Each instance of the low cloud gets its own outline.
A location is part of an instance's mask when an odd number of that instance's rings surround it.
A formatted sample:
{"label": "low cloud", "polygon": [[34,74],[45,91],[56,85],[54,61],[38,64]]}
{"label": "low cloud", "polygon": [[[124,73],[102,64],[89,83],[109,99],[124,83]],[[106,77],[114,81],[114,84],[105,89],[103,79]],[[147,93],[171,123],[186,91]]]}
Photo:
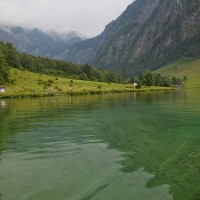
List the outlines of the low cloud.
{"label": "low cloud", "polygon": [[78,31],[88,36],[94,36],[100,33],[104,28],[106,24],[115,19],[120,15],[133,0],[83,0],[30,0],[0,0],[0,25],[15,25],[24,26],[30,28],[37,27],[44,30],[54,30],[62,32],[73,30],[74,31]]}

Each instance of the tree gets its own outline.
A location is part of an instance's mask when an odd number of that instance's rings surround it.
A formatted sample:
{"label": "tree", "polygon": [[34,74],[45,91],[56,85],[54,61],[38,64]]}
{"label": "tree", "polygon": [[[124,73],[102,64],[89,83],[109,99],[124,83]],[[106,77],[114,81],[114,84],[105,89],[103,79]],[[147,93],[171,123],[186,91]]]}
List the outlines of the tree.
{"label": "tree", "polygon": [[20,57],[19,59],[19,54],[12,45],[11,43],[7,43],[6,45],[5,52],[6,60],[9,66],[11,67],[20,68],[21,66]]}
{"label": "tree", "polygon": [[131,80],[131,83],[136,83],[137,77],[136,76],[132,76],[130,80]]}
{"label": "tree", "polygon": [[155,85],[154,84],[154,80],[153,75],[149,70],[145,75],[145,85],[150,87],[151,86]]}
{"label": "tree", "polygon": [[110,83],[113,82],[117,82],[117,78],[115,73],[112,71],[107,71],[106,76],[106,82]]}
{"label": "tree", "polygon": [[153,73],[154,81],[154,85],[157,86],[161,86],[162,84],[162,76],[158,73]]}
{"label": "tree", "polygon": [[93,71],[92,66],[91,66],[87,64],[85,65],[84,65],[82,69],[83,73],[85,73],[89,79],[92,79],[93,77]]}
{"label": "tree", "polygon": [[162,85],[160,86],[166,87],[170,87],[172,83],[171,82],[170,78],[165,76],[165,77],[162,78]]}
{"label": "tree", "polygon": [[154,78],[152,72],[150,72],[150,71],[146,69],[144,70],[139,74],[138,78],[142,85],[149,86],[149,87],[153,85],[154,83]]}
{"label": "tree", "polygon": [[82,80],[87,80],[87,76],[84,72],[80,74],[79,78]]}
{"label": "tree", "polygon": [[181,79],[174,76],[172,76],[172,84],[175,85],[181,85],[182,84],[182,80]]}
{"label": "tree", "polygon": [[140,81],[138,80],[137,82],[136,89],[140,89],[141,87],[142,86]]}
{"label": "tree", "polygon": [[147,72],[148,74],[149,70],[145,69],[138,75],[139,82],[140,80],[141,85],[145,85],[145,81],[146,77],[145,79]]}
{"label": "tree", "polygon": [[3,53],[1,47],[0,49],[0,84],[2,84],[9,81],[9,77],[8,79],[9,73],[8,64],[7,64],[5,56]]}

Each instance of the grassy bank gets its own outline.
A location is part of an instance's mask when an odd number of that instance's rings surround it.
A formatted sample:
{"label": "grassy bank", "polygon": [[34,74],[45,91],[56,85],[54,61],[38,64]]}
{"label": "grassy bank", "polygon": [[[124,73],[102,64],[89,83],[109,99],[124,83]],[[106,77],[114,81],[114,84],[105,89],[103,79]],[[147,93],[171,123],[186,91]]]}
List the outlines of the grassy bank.
{"label": "grassy bank", "polygon": [[34,73],[26,71],[19,71],[21,70],[10,68],[10,76],[11,84],[7,85],[6,92],[0,94],[0,98],[10,98],[39,97],[43,96],[66,95],[80,95],[95,94],[118,93],[128,92],[143,91],[153,91],[168,90],[171,88],[153,87],[143,87],[138,90],[133,85],[129,84],[121,84],[111,83],[97,82],[78,80],[74,80],[65,78],[48,76],[46,75]]}
{"label": "grassy bank", "polygon": [[200,59],[183,58],[178,60],[177,61],[163,67],[156,71],[159,73],[164,76],[174,76],[183,78],[185,76],[187,77],[187,81],[185,81],[184,85],[187,87],[200,87]]}

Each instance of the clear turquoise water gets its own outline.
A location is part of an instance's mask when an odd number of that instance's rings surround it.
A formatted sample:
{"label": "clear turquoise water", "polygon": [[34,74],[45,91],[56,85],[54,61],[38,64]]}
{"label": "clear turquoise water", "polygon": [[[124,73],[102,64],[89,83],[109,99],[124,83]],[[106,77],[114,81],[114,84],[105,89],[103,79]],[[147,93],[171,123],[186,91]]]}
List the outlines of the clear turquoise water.
{"label": "clear turquoise water", "polygon": [[30,99],[0,100],[0,200],[6,200],[173,200],[200,200],[200,93],[199,89],[185,91],[145,93],[79,97],[59,97]]}

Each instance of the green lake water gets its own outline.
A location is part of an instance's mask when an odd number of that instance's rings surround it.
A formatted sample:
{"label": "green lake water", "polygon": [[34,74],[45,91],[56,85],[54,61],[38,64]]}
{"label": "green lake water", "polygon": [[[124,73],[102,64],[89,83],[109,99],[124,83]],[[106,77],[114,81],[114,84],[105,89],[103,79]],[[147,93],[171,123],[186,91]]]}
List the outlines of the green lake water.
{"label": "green lake water", "polygon": [[22,99],[0,100],[0,200],[174,200],[200,200],[200,89],[192,89],[167,92],[159,92],[130,94],[71,97],[57,97],[29,99]]}

